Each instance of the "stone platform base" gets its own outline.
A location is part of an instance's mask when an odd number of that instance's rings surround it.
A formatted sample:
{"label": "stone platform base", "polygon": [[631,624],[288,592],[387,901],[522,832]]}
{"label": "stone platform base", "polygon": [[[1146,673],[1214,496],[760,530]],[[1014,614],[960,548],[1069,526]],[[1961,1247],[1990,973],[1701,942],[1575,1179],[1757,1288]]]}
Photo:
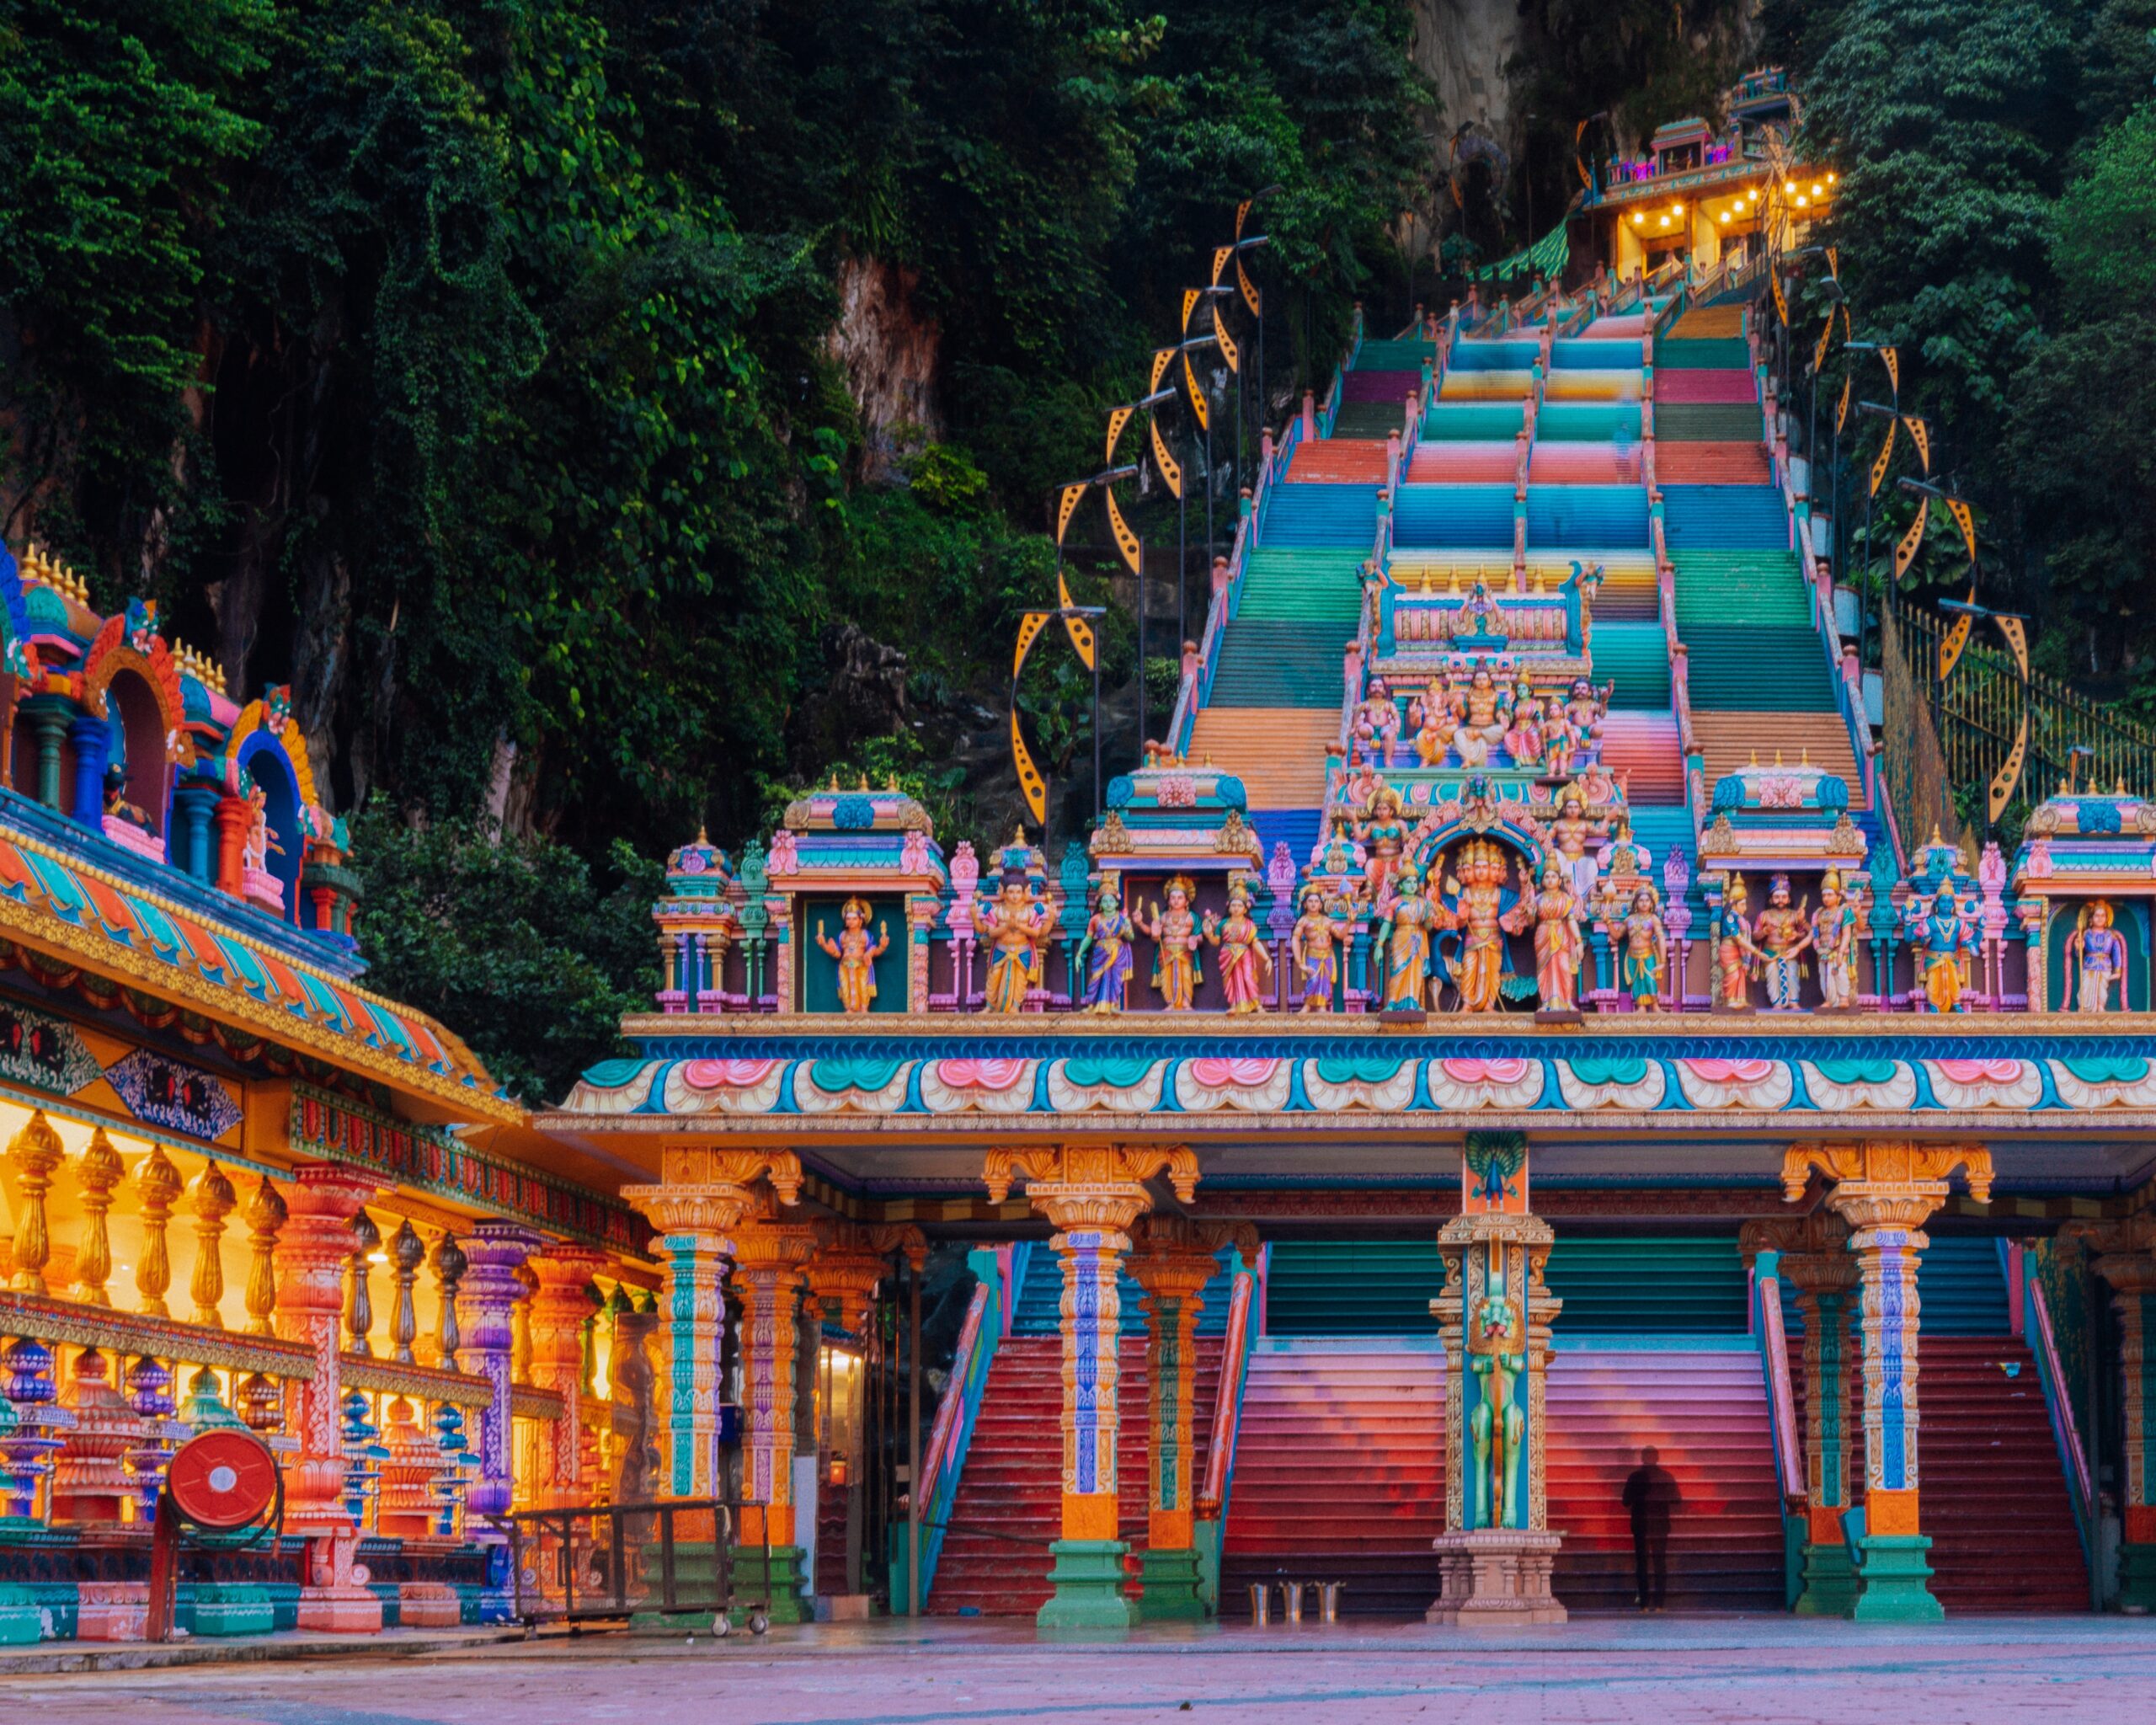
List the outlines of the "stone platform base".
{"label": "stone platform base", "polygon": [[1929,1622],[1944,1620],[1945,1610],[1926,1585],[1933,1573],[1926,1559],[1932,1541],[1924,1535],[1866,1535],[1860,1540],[1854,1570],[1862,1590],[1848,1611],[1854,1621],[1882,1622]]}
{"label": "stone platform base", "polygon": [[1039,1631],[1090,1632],[1128,1631],[1136,1617],[1122,1591],[1126,1545],[1119,1541],[1056,1541],[1050,1543],[1052,1595],[1037,1613],[1036,1624]]}
{"label": "stone platform base", "polygon": [[462,1621],[462,1601],[455,1587],[443,1583],[405,1582],[398,1586],[398,1612],[399,1626],[406,1628],[438,1628],[459,1626]]}
{"label": "stone platform base", "polygon": [[2118,1605],[2122,1613],[2143,1616],[2156,1610],[2156,1543],[2129,1541],[2120,1546],[2119,1594]]}
{"label": "stone platform base", "polygon": [[1194,1548],[1147,1550],[1141,1556],[1142,1590],[1135,1609],[1135,1616],[1143,1621],[1203,1621],[1209,1615],[1200,1592],[1200,1570],[1198,1554]]}
{"label": "stone platform base", "polygon": [[1426,1621],[1457,1626],[1502,1628],[1563,1624],[1569,1614],[1551,1595],[1551,1573],[1561,1535],[1504,1528],[1447,1533],[1433,1541],[1440,1563],[1441,1594],[1426,1613]]}

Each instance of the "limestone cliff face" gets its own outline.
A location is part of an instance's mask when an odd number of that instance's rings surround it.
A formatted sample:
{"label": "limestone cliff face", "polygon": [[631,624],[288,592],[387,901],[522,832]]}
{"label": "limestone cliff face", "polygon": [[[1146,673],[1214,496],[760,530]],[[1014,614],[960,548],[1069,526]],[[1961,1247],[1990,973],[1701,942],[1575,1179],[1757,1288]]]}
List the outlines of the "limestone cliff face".
{"label": "limestone cliff face", "polygon": [[893,453],[894,428],[918,427],[931,441],[941,429],[934,389],[940,351],[940,328],[916,309],[911,296],[916,282],[912,272],[879,259],[848,258],[841,263],[837,277],[841,314],[829,337],[830,353],[843,366],[864,434],[866,478],[880,478],[888,470]]}
{"label": "limestone cliff face", "polygon": [[1412,0],[1415,21],[1414,56],[1417,66],[1433,83],[1442,108],[1441,126],[1445,136],[1470,121],[1476,122],[1511,151],[1517,144],[1512,87],[1505,68],[1520,47],[1521,30],[1518,0]]}

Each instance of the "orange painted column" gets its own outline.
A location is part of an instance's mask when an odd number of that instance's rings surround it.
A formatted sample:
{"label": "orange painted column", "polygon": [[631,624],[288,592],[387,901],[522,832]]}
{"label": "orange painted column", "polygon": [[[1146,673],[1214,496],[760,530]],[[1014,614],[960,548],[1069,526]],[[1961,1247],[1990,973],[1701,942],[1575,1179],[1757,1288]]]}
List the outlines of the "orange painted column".
{"label": "orange painted column", "polygon": [[773,1621],[798,1621],[805,1613],[801,1596],[803,1549],[798,1545],[792,1473],[795,1454],[800,1308],[806,1266],[818,1243],[817,1229],[808,1222],[782,1218],[775,1200],[768,1197],[737,1231],[734,1287],[741,1304],[740,1355],[745,1429],[742,1484],[743,1511],[736,1564],[760,1561],[765,1541],[770,1546],[770,1616]]}
{"label": "orange painted column", "polygon": [[285,1461],[285,1531],[307,1541],[297,1621],[301,1628],[346,1633],[378,1631],[382,1626],[382,1603],[367,1587],[368,1573],[355,1562],[360,1532],[342,1502],[346,1464],[341,1421],[341,1340],[344,1276],[352,1250],[351,1220],[378,1188],[343,1166],[313,1162],[298,1167],[285,1192],[288,1216],[275,1247],[278,1300],[275,1319],[280,1338],[307,1345],[314,1359],[312,1378],[288,1385],[286,1431],[300,1443],[298,1457]]}
{"label": "orange painted column", "polygon": [[1801,1198],[1813,1168],[1833,1180],[1825,1202],[1850,1227],[1849,1247],[1858,1263],[1863,1359],[1866,1499],[1857,1565],[1860,1591],[1850,1611],[1858,1621],[1937,1621],[1945,1613],[1926,1584],[1931,1573],[1919,1515],[1919,1263],[1929,1242],[1921,1226],[1948,1196],[1947,1176],[1957,1167],[1966,1169],[1971,1192],[1981,1202],[1988,1199],[1992,1170],[1988,1151],[1975,1146],[1924,1144],[1901,1140],[1866,1140],[1849,1144],[1794,1145],[1785,1156],[1784,1196],[1792,1203]]}
{"label": "orange painted column", "polygon": [[1145,1290],[1148,1319],[1148,1528],[1139,1614],[1147,1621],[1198,1620],[1205,1616],[1196,1546],[1193,1440],[1197,1323],[1203,1308],[1203,1290],[1219,1267],[1200,1230],[1182,1217],[1153,1214],[1140,1220],[1139,1248],[1129,1261],[1132,1274]]}
{"label": "orange painted column", "polygon": [[1119,1537],[1117,1463],[1120,1310],[1118,1270],[1131,1245],[1129,1229],[1152,1204],[1145,1181],[1166,1171],[1180,1199],[1190,1201],[1197,1179],[1196,1157],[1186,1148],[1074,1144],[1059,1147],[988,1153],[985,1174],[991,1202],[1001,1203],[1016,1178],[1025,1179],[1028,1199],[1057,1230],[1051,1241],[1064,1272],[1061,1323],[1063,1362],[1061,1538],[1051,1545],[1053,1595],[1038,1616],[1039,1626],[1057,1629],[1128,1627],[1134,1617],[1121,1588],[1124,1546]]}
{"label": "orange painted column", "polygon": [[592,1501],[598,1482],[583,1480],[581,1465],[584,1325],[595,1310],[588,1291],[594,1277],[608,1268],[610,1259],[598,1250],[563,1244],[552,1246],[527,1261],[539,1284],[530,1302],[532,1382],[561,1397],[561,1415],[541,1429],[536,1450],[533,1500],[541,1507],[563,1507]]}

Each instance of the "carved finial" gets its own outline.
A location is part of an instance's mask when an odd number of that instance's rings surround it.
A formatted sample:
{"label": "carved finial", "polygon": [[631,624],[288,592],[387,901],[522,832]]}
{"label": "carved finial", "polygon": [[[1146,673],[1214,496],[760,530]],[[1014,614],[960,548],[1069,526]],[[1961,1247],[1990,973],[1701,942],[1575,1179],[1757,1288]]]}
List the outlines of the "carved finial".
{"label": "carved finial", "polygon": [[195,1215],[196,1258],[189,1287],[195,1306],[189,1321],[200,1327],[222,1328],[219,1310],[225,1290],[220,1245],[227,1217],[237,1203],[237,1194],[230,1180],[214,1162],[210,1162],[198,1178],[189,1204]]}
{"label": "carved finial", "polygon": [[113,1268],[106,1216],[114,1201],[114,1190],[124,1177],[124,1166],[101,1125],[94,1130],[89,1144],[76,1167],[75,1176],[84,1216],[83,1236],[75,1263],[76,1298],[99,1307],[110,1306],[105,1284]]}
{"label": "carved finial", "polygon": [[408,1217],[403,1220],[390,1244],[390,1255],[396,1275],[397,1293],[392,1327],[392,1359],[400,1364],[414,1364],[413,1344],[417,1331],[414,1290],[417,1274],[425,1257],[425,1246]]}
{"label": "carved finial", "polygon": [[15,1171],[19,1218],[12,1249],[15,1271],[12,1286],[17,1290],[42,1296],[48,1292],[42,1271],[51,1255],[45,1199],[54,1172],[65,1157],[63,1143],[41,1110],[35,1110],[9,1146],[7,1155]]}
{"label": "carved finial", "polygon": [[288,1216],[288,1205],[264,1175],[251,1196],[244,1217],[249,1230],[251,1256],[245,1297],[251,1334],[273,1335],[276,1295],[275,1252],[277,1237]]}
{"label": "carved finial", "polygon": [[166,1232],[172,1205],[184,1189],[184,1182],[161,1146],[154,1146],[136,1172],[135,1182],[143,1237],[136,1276],[140,1313],[159,1317],[169,1316],[163,1297],[170,1284],[170,1266]]}

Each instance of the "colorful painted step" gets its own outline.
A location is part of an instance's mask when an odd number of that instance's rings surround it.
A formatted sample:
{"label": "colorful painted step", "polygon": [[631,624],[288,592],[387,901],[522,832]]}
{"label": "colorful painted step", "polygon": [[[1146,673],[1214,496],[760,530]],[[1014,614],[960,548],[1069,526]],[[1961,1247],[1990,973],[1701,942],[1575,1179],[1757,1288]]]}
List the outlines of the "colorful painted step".
{"label": "colorful painted step", "polygon": [[1655,397],[1657,409],[1667,405],[1752,404],[1758,401],[1755,379],[1748,370],[1678,369],[1657,375]]}
{"label": "colorful painted step", "polygon": [[1524,402],[1449,402],[1438,400],[1426,410],[1421,435],[1422,441],[1493,441],[1514,440],[1524,425]]}
{"label": "colorful painted step", "polygon": [[1393,530],[1394,543],[1404,547],[1434,547],[1508,550],[1513,545],[1513,488],[1510,485],[1474,484],[1437,485],[1411,483],[1400,488],[1396,502]]}
{"label": "colorful painted step", "polygon": [[1593,664],[1596,681],[1615,683],[1611,702],[1613,713],[1629,712],[1668,713],[1671,706],[1671,682],[1666,633],[1658,622],[1609,621],[1598,616],[1592,638]]}
{"label": "colorful painted step", "polygon": [[1286,1579],[1342,1582],[1344,1615],[1419,1617],[1437,1595],[1438,1576],[1432,1541],[1444,1527],[1444,1364],[1424,1297],[1421,1336],[1357,1338],[1264,1338],[1256,1345],[1247,1369],[1221,1562],[1223,1621],[1248,1621],[1248,1587]]}
{"label": "colorful painted step", "polygon": [[1409,463],[1408,479],[1411,483],[1513,483],[1519,452],[1517,441],[1432,440],[1426,438],[1417,443]]}
{"label": "colorful painted step", "polygon": [[1530,450],[1529,478],[1530,484],[1603,484],[1638,487],[1643,478],[1643,448],[1636,441],[1625,444],[1556,441],[1538,439]]}
{"label": "colorful painted step", "polygon": [[1658,440],[1656,457],[1656,476],[1660,485],[1765,485],[1771,483],[1771,464],[1764,446],[1758,442],[1694,442]]}
{"label": "colorful painted step", "polygon": [[1364,371],[1412,372],[1418,380],[1422,366],[1435,359],[1436,342],[1416,338],[1393,339],[1365,338],[1358,347],[1350,377]]}
{"label": "colorful painted step", "polygon": [[1238,618],[1227,627],[1207,699],[1207,711],[1227,708],[1311,708],[1337,715],[1343,694],[1342,666],[1337,654],[1322,651],[1311,621],[1267,621]]}
{"label": "colorful painted step", "polygon": [[[1692,713],[1694,738],[1703,756],[1706,785],[1710,791],[1719,779],[1751,763],[1770,764],[1778,758],[1790,766],[1806,761],[1841,777],[1848,785],[1853,816],[1867,808],[1867,798],[1846,724],[1837,711],[1796,711],[1785,707],[1768,710],[1700,706],[1695,699]],[[1740,690],[1724,692],[1734,698]],[[1797,650],[1794,642],[1786,651]]]}
{"label": "colorful painted step", "polygon": [[1393,432],[1401,431],[1408,421],[1404,397],[1394,399],[1342,402],[1337,411],[1331,431],[1331,438],[1382,441]]}
{"label": "colorful painted step", "polygon": [[1315,483],[1346,484],[1372,488],[1382,485],[1386,479],[1388,446],[1383,436],[1370,440],[1342,437],[1301,441],[1292,453],[1286,480],[1291,484]]}
{"label": "colorful painted step", "polygon": [[1787,506],[1780,488],[1770,484],[1746,486],[1673,484],[1659,474],[1662,498],[1665,546],[1672,553],[1692,550],[1741,550],[1784,551],[1790,547],[1790,529]]}
{"label": "colorful painted step", "polygon": [[1545,401],[1637,401],[1643,395],[1644,377],[1640,371],[1563,369],[1552,371],[1545,382]]}
{"label": "colorful painted step", "polygon": [[1526,544],[1534,551],[1565,550],[1643,549],[1651,545],[1646,494],[1639,485],[1557,484],[1530,485],[1526,496]]}
{"label": "colorful painted step", "polygon": [[[1572,1314],[1569,1300],[1548,1375],[1546,1489],[1549,1526],[1562,1535],[1554,1590],[1571,1612],[1628,1611],[1636,1608],[1635,1550],[1624,1487],[1649,1450],[1675,1488],[1666,1550],[1668,1606],[1699,1610],[1780,1610],[1785,1599],[1783,1530],[1769,1410],[1758,1349],[1739,1336],[1723,1347],[1641,1348],[1625,1339],[1562,1333]],[[1738,1311],[1742,1311],[1742,1269],[1737,1270]]]}
{"label": "colorful painted step", "polygon": [[1342,677],[1336,664],[1334,701],[1331,708],[1207,708],[1196,717],[1188,756],[1193,761],[1209,761],[1241,778],[1251,809],[1315,808],[1321,804],[1325,789],[1327,745],[1337,740]]}
{"label": "colorful painted step", "polygon": [[1360,602],[1360,569],[1367,553],[1348,549],[1264,546],[1246,553],[1241,596],[1229,631],[1246,622],[1322,622],[1342,624],[1348,636],[1355,630]]}
{"label": "colorful painted step", "polygon": [[1676,370],[1749,370],[1752,362],[1748,343],[1740,338],[1696,339],[1664,335],[1655,343],[1654,360],[1659,389],[1662,373]]}
{"label": "colorful painted step", "polygon": [[1758,405],[1709,405],[1663,404],[1657,402],[1653,419],[1657,443],[1697,442],[1762,442],[1764,435],[1763,414]]}
{"label": "colorful painted step", "polygon": [[1538,411],[1535,427],[1536,441],[1612,442],[1636,444],[1641,437],[1641,414],[1637,403],[1545,401]]}
{"label": "colorful painted step", "polygon": [[1534,364],[1540,351],[1540,341],[1502,339],[1482,339],[1470,338],[1454,343],[1448,360],[1447,371],[1525,372]]}
{"label": "colorful painted step", "polygon": [[[1049,1542],[1059,1537],[1061,1482],[1061,1341],[1058,1336],[1013,1336],[1004,1339],[991,1365],[926,1606],[933,1615],[1033,1616],[1049,1597]],[[1144,1339],[1126,1334],[1120,1345],[1121,1391],[1118,1450],[1120,1535],[1135,1551],[1144,1547],[1146,1535],[1147,1382]],[[1205,1453],[1217,1405],[1221,1343],[1202,1337],[1197,1345],[1197,1380],[1193,1393],[1194,1452]]]}
{"label": "colorful painted step", "polygon": [[1307,484],[1288,483],[1268,488],[1258,542],[1264,546],[1331,546],[1360,548],[1366,556],[1374,542],[1377,485],[1331,483]]}
{"label": "colorful painted step", "polygon": [[1743,306],[1736,304],[1696,307],[1680,315],[1668,334],[1676,339],[1724,339],[1739,338],[1743,334]]}

